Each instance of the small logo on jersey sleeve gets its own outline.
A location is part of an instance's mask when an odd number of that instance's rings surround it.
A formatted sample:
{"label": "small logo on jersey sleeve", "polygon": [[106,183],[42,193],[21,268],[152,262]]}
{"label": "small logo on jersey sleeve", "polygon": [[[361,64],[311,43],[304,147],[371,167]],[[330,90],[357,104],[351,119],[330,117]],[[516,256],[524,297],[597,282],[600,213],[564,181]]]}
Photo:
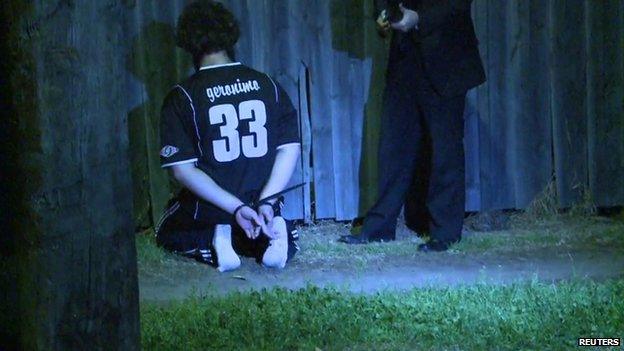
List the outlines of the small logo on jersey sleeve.
{"label": "small logo on jersey sleeve", "polygon": [[177,147],[168,145],[164,147],[163,147],[160,152],[160,155],[165,158],[168,158],[174,155],[179,152],[179,149]]}

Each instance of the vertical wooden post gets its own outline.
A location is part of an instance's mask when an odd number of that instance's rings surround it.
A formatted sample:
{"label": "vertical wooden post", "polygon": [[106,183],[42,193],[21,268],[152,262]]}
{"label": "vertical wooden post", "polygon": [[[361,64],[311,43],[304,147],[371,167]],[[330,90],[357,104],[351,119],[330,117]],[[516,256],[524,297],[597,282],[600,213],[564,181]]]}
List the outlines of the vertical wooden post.
{"label": "vertical wooden post", "polygon": [[128,164],[128,144],[125,108],[125,73],[124,58],[119,49],[124,42],[123,24],[126,5],[121,1],[33,1],[11,0],[2,2],[3,23],[8,23],[12,52],[7,86],[10,93],[12,133],[3,143],[13,145],[11,174],[16,182],[8,191],[13,207],[10,224],[11,252],[3,256],[3,265],[15,268],[12,283],[13,300],[9,310],[16,314],[9,339],[0,349],[47,350],[100,349],[135,350],[139,348],[138,296],[136,258],[131,213],[132,195]]}
{"label": "vertical wooden post", "polygon": [[298,82],[299,94],[299,105],[300,127],[302,142],[302,153],[301,158],[303,182],[305,183],[303,194],[303,219],[305,223],[309,223],[313,222],[311,204],[311,183],[310,185],[312,170],[310,166],[310,162],[312,143],[310,128],[310,113],[309,109],[308,82],[308,69],[302,62],[300,69]]}

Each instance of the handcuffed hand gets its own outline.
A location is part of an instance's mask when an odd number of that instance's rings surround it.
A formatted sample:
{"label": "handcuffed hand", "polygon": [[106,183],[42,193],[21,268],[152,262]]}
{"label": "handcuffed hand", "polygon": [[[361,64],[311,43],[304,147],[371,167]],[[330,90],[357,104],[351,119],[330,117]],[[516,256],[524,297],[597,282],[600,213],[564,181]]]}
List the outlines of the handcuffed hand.
{"label": "handcuffed hand", "polygon": [[235,219],[237,223],[243,230],[248,238],[252,239],[256,239],[259,235],[261,231],[265,232],[265,233],[269,231],[263,219],[261,219],[257,212],[247,205],[243,206],[234,213]]}
{"label": "handcuffed hand", "polygon": [[271,239],[274,239],[277,235],[273,229],[274,210],[272,205],[268,203],[264,203],[259,205],[258,212],[260,219],[264,221],[265,226],[266,230],[263,229],[264,234]]}

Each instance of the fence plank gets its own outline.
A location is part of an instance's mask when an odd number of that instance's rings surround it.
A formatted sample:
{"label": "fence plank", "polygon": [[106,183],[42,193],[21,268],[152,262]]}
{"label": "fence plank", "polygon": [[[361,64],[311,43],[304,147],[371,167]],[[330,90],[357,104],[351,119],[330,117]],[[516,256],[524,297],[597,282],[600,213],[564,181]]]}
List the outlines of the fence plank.
{"label": "fence plank", "polygon": [[552,107],[555,166],[559,199],[562,206],[570,206],[582,198],[582,193],[587,182],[587,134],[585,61],[586,57],[585,42],[584,7],[582,1],[552,0],[550,13],[551,47],[550,65],[552,74],[551,79],[551,101]]}
{"label": "fence plank", "polygon": [[513,42],[510,44],[507,2],[492,0],[488,1],[488,26],[486,39],[487,43],[488,70],[488,113],[482,117],[482,125],[479,131],[482,169],[481,173],[482,197],[482,206],[486,208],[512,208],[514,204],[513,179],[512,168],[508,144],[510,137],[510,119],[500,117],[506,115],[508,107],[506,99],[509,93],[508,72]]}
{"label": "fence plank", "polygon": [[622,24],[624,6],[621,1],[613,0],[606,1],[600,6],[596,6],[595,1],[587,0],[585,4],[587,13],[587,22],[586,43],[588,64],[587,69],[587,87],[588,147],[589,187],[594,201],[605,206],[614,206],[621,203],[624,198],[624,80],[623,57],[624,45],[621,28]]}
{"label": "fence plank", "polygon": [[[489,82],[467,94],[466,131],[467,209],[523,208],[544,187],[556,169],[562,203],[568,205],[579,199],[579,187],[589,183],[599,204],[615,204],[624,202],[624,193],[610,190],[611,179],[622,180],[623,130],[618,114],[622,109],[622,58],[621,41],[622,3],[614,0],[596,7],[590,0],[506,1],[474,0],[473,15]],[[239,60],[274,76],[291,96],[295,105],[304,106],[298,99],[302,90],[298,83],[302,60],[309,68],[310,77],[309,104],[311,147],[310,194],[304,190],[289,195],[286,211],[292,218],[305,218],[307,195],[315,218],[349,219],[365,212],[376,198],[376,146],[388,42],[378,38],[371,18],[372,0],[315,0],[305,1],[225,0],[226,5],[238,16],[242,34],[237,49]],[[138,4],[133,18],[139,30],[152,20],[171,26],[188,0],[154,0]],[[149,94],[135,80],[128,98],[144,103],[150,100]],[[185,55],[176,49],[173,55],[177,59],[175,77],[187,72],[184,67]],[[583,4],[591,5],[593,16],[585,29]],[[305,171],[299,168],[293,179],[305,179]],[[585,63],[589,69],[586,85],[584,77]],[[583,118],[584,110],[590,116],[589,120]],[[152,206],[144,201],[139,205]]]}
{"label": "fence plank", "polygon": [[301,64],[299,79],[299,104],[300,126],[302,137],[302,153],[301,158],[302,176],[302,180],[305,184],[302,193],[303,219],[305,223],[309,223],[313,221],[311,203],[311,186],[310,182],[312,178],[312,168],[310,167],[311,159],[312,142],[310,124],[309,100],[308,93],[308,71],[305,65]]}
{"label": "fence plank", "polygon": [[[467,198],[467,210],[472,211],[478,211],[483,207],[484,195],[483,173],[486,165],[483,154],[488,149],[482,149],[487,146],[485,138],[481,136],[482,130],[490,119],[489,92],[490,87],[489,80],[490,76],[489,67],[489,40],[488,36],[489,22],[489,0],[475,0],[472,7],[472,11],[477,37],[479,41],[479,49],[486,72],[487,82],[474,89],[474,92],[469,93],[467,104],[467,111],[474,109],[474,113],[470,114],[474,122],[469,118],[467,119],[465,141],[466,148]],[[476,95],[475,100],[471,100],[470,94]]]}
{"label": "fence plank", "polygon": [[517,0],[509,10],[513,18],[510,23],[515,29],[512,35],[516,40],[512,53],[513,70],[509,72],[509,80],[512,84],[509,95],[504,98],[511,103],[508,118],[512,119],[512,141],[509,145],[513,164],[514,208],[524,208],[543,190],[552,178],[552,135],[548,79],[541,79],[537,77],[548,77],[548,7],[544,6],[543,0]]}
{"label": "fence plank", "polygon": [[[330,26],[326,26],[321,21],[317,21],[310,28],[309,46],[310,50],[309,66],[311,75],[311,126],[314,139],[313,147],[314,183],[314,199],[315,219],[335,218],[335,199],[334,192],[335,186],[333,157],[334,149],[332,138],[332,124],[333,112],[330,105],[331,98],[331,80],[335,73],[334,60],[334,54],[331,49],[331,41],[332,35]],[[314,1],[316,10],[315,15],[319,18],[330,18],[329,5],[326,1]]]}

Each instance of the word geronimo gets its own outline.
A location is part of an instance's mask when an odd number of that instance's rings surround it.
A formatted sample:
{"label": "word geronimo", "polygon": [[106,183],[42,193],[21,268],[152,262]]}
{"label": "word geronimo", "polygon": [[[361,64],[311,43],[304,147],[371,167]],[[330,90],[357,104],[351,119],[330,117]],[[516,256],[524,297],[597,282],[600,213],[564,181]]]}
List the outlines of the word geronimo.
{"label": "word geronimo", "polygon": [[224,85],[226,86],[218,85],[207,88],[206,91],[207,95],[211,102],[215,102],[215,100],[221,97],[226,96],[239,95],[237,94],[248,93],[254,91],[259,91],[260,89],[259,83],[256,80],[244,82],[242,82],[238,78],[235,83]]}
{"label": "word geronimo", "polygon": [[622,341],[618,338],[579,338],[578,341],[578,346],[620,346]]}

